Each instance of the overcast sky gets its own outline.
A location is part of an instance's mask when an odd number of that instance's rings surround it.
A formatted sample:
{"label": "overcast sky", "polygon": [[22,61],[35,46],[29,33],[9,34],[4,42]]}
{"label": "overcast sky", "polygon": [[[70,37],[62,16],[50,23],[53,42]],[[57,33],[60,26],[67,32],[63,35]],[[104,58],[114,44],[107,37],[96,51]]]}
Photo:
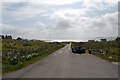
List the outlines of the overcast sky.
{"label": "overcast sky", "polygon": [[2,2],[2,16],[2,24],[1,22],[2,28],[2,34],[6,34],[11,35],[15,38],[19,37],[18,36],[29,39],[50,39],[54,40],[58,39],[71,40],[82,40],[91,39],[97,37],[114,37],[118,36],[118,1],[120,0],[28,0],[13,0],[11,3],[10,0],[2,0],[5,2]]}

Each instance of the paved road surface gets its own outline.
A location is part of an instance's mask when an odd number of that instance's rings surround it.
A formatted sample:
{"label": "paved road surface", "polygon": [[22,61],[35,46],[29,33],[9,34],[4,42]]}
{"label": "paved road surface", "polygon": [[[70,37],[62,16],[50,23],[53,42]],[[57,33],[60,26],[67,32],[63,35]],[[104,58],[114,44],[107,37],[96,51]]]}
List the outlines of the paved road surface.
{"label": "paved road surface", "polygon": [[84,54],[78,55],[80,54],[74,54],[72,53],[70,48],[70,44],[68,45],[67,45],[63,48],[57,51],[45,58],[25,68],[12,73],[10,73],[6,75],[4,75],[4,77],[9,78],[118,78],[118,66],[116,65],[103,60],[93,55],[87,54],[88,53]]}

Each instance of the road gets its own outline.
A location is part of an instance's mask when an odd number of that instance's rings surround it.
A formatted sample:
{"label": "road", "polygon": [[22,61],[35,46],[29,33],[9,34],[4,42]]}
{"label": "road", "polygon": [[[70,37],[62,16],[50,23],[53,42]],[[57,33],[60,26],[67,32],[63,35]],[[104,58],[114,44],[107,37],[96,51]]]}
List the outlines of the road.
{"label": "road", "polygon": [[116,65],[101,59],[91,54],[85,53],[87,54],[74,54],[72,53],[70,47],[70,43],[63,48],[55,52],[43,59],[27,67],[22,69],[15,72],[10,73],[3,76],[5,78],[118,78],[118,66]]}

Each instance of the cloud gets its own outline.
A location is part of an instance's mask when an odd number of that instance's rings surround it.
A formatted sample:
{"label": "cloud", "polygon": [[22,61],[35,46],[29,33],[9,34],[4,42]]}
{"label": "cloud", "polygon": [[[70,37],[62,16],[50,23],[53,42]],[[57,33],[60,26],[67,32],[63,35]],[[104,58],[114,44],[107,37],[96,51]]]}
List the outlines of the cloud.
{"label": "cloud", "polygon": [[117,7],[119,0],[84,0],[83,3],[84,6],[88,8],[93,8],[94,9],[95,8],[101,10],[112,7]]}
{"label": "cloud", "polygon": [[49,37],[48,34],[47,28],[46,27],[43,23],[39,22],[38,22],[34,24],[34,26],[27,28],[29,27],[19,27],[21,26],[17,27],[19,26],[14,26],[7,24],[5,24],[1,23],[2,27],[1,26],[2,34],[7,35],[5,34],[10,35],[11,35],[15,38],[17,38],[19,36],[24,38],[33,39],[33,38],[38,39],[44,39]]}
{"label": "cloud", "polygon": [[54,14],[50,16],[50,18],[56,21],[56,27],[60,29],[66,29],[70,27],[72,27],[72,24],[73,26],[75,22],[76,24],[77,18],[78,20],[81,16],[85,16],[86,13],[83,11],[79,9],[66,9],[64,10],[58,10],[53,13]]}
{"label": "cloud", "polygon": [[0,34],[2,34],[2,24],[0,22]]}
{"label": "cloud", "polygon": [[[71,18],[74,20],[70,20],[69,16],[68,18],[67,15],[63,15],[65,16],[63,17],[62,18],[60,14],[59,17],[61,18],[56,18],[58,19],[56,23],[57,23],[56,26],[55,30],[54,31],[55,35],[57,32],[57,36],[56,34],[57,38],[59,35],[59,38],[72,39],[82,39],[87,38],[102,37],[116,37],[118,34],[118,19],[117,21],[118,12],[114,12],[116,13],[110,13],[103,15],[102,15],[98,17],[90,18],[91,17],[81,16],[79,18],[79,14],[78,17],[74,18],[76,17]],[[67,18],[67,22],[66,20]]]}
{"label": "cloud", "polygon": [[2,32],[2,34],[7,35],[5,34],[14,35],[12,36],[16,37],[21,35],[22,36],[27,33],[29,33],[29,30],[26,28],[23,29],[22,27],[14,26],[13,26],[6,24],[1,23],[2,27],[1,26],[2,30],[1,28]]}
{"label": "cloud", "polygon": [[[47,16],[49,12],[48,11],[48,10],[42,8],[44,7],[39,6],[31,5],[27,3],[4,3],[3,6],[3,15],[5,16],[9,16],[15,18],[19,20],[22,20],[35,17],[41,16],[45,16],[46,15]],[[22,7],[20,6],[19,8],[18,5],[22,5]],[[27,5],[24,5],[25,4]]]}
{"label": "cloud", "polygon": [[117,6],[119,1],[120,0],[106,0],[106,2],[107,2],[109,6]]}
{"label": "cloud", "polygon": [[44,24],[40,22],[36,22],[34,25],[37,29],[42,30],[46,29],[46,28]]}
{"label": "cloud", "polygon": [[81,20],[80,18],[79,26],[83,27],[84,30],[85,28],[85,32],[83,33],[88,34],[85,36],[96,37],[113,37],[117,36],[118,32],[118,19],[117,15],[118,17],[118,12],[114,12],[116,13],[110,13],[103,15],[99,17],[89,18],[85,17],[87,18],[82,18],[85,20]]}
{"label": "cloud", "polygon": [[[94,8],[101,7],[102,6],[102,2],[99,1],[101,0],[96,1],[90,0],[84,0],[83,3],[84,6],[88,8]],[[95,4],[99,3],[99,6]]]}
{"label": "cloud", "polygon": [[58,28],[61,29],[59,28],[63,29],[66,29],[67,27],[71,27],[71,24],[69,20],[61,18],[60,20],[60,17],[58,21],[57,20],[57,25],[56,25],[58,30]]}
{"label": "cloud", "polygon": [[79,0],[11,0],[13,1],[9,0],[5,0],[2,2],[29,2],[36,5],[53,5],[51,6],[56,5],[61,5],[70,4],[81,1]]}
{"label": "cloud", "polygon": [[[19,1],[17,2],[12,1],[14,2],[7,2],[9,3],[4,2],[3,6],[2,4],[3,8],[3,14],[4,16],[8,16],[16,19],[17,20],[22,20],[31,18],[42,17],[47,16],[51,16],[51,13],[52,15],[54,11],[57,11],[62,12],[62,10],[60,11],[59,8],[63,5],[66,4],[72,4],[79,1],[80,0],[68,0],[70,1],[66,0],[62,0],[64,1],[58,0],[51,0],[53,1],[45,0],[41,0],[38,2],[32,1],[28,2],[30,1],[24,2],[25,1],[21,2],[18,2],[20,1],[18,0]],[[74,16],[79,14],[79,13],[81,14],[79,10],[76,10],[74,8],[72,12],[72,10],[73,9],[66,9],[68,10],[64,10],[64,13],[66,13],[66,15],[76,17]],[[59,9],[55,8],[59,5],[62,5],[60,6],[57,8]],[[76,15],[75,12],[73,12],[74,11],[76,11]],[[82,14],[84,14],[83,12]]]}
{"label": "cloud", "polygon": [[72,18],[76,18],[82,16],[83,16],[87,13],[82,9],[61,9],[63,10],[58,10],[54,12],[54,14],[50,17],[53,18],[57,18],[62,17],[72,19]]}

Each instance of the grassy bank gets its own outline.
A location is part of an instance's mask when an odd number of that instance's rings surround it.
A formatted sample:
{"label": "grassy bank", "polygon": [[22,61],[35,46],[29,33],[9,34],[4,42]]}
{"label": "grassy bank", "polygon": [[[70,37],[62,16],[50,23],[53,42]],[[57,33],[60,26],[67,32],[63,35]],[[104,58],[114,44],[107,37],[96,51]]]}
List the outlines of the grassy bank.
{"label": "grassy bank", "polygon": [[84,47],[87,49],[85,50],[91,49],[92,50],[92,54],[93,54],[103,59],[107,60],[111,62],[120,62],[120,57],[119,59],[120,55],[120,51],[119,42],[117,41],[109,41],[105,42],[86,42],[76,43],[72,43],[72,45],[76,46],[74,45]]}
{"label": "grassy bank", "polygon": [[49,42],[37,41],[39,40],[35,41],[31,40],[32,41],[24,40],[17,40],[9,39],[5,39],[3,40],[2,41],[2,72],[5,73],[18,70],[19,69],[20,69],[29,65],[36,62],[37,61],[47,56],[57,50],[65,46],[65,43]]}

